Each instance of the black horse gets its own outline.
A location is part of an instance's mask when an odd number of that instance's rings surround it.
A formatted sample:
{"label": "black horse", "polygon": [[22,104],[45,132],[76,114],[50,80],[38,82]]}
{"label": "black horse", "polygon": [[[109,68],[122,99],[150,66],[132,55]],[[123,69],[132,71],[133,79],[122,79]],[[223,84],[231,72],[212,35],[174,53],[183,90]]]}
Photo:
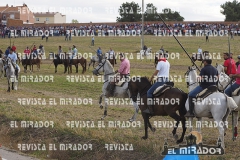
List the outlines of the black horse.
{"label": "black horse", "polygon": [[54,57],[53,62],[55,66],[55,73],[57,73],[57,67],[59,64],[63,64],[65,68],[64,71],[65,74],[67,69],[66,66],[68,59],[66,52],[64,53],[58,54],[54,54]]}
{"label": "black horse", "polygon": [[[183,129],[183,131],[181,137],[177,142],[177,143],[181,143],[183,140],[186,130],[186,123],[185,125],[186,120],[184,116],[186,113],[185,104],[188,97],[187,94],[180,90],[181,89],[171,87],[171,88],[167,90],[163,93],[156,97],[154,97],[154,102],[157,102],[158,104],[155,103],[153,107],[154,113],[155,114],[150,116],[168,116],[168,115],[173,118],[176,122],[176,124],[173,129],[172,133],[175,138],[177,137],[176,132],[178,126],[180,121],[181,121]],[[156,129],[152,127],[149,121],[150,114],[148,114],[141,111],[143,111],[148,108],[147,103],[147,92],[151,86],[151,84],[147,78],[145,77],[141,77],[135,81],[131,80],[129,81],[128,88],[129,89],[132,100],[137,103],[138,102],[137,95],[140,94],[140,98],[142,103],[138,103],[144,120],[145,131],[145,135],[142,139],[147,139],[148,137],[148,126],[154,133]],[[167,104],[166,100],[169,100],[170,103]],[[179,115],[175,112],[179,111]],[[163,103],[161,102],[163,99]]]}

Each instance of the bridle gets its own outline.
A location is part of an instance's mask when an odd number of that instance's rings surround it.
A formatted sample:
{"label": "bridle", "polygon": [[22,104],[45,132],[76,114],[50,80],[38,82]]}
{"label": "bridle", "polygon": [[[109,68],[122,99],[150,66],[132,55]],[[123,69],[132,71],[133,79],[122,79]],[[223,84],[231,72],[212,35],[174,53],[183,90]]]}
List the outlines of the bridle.
{"label": "bridle", "polygon": [[[99,68],[98,69],[94,68],[96,71],[96,75],[103,75],[99,73],[99,71],[103,66],[103,73],[105,71],[104,68],[104,66],[107,61],[107,59],[105,59],[103,63],[100,63],[98,64]],[[105,76],[111,75],[112,74],[116,72],[110,72],[112,73],[104,74],[104,78],[105,80]],[[108,81],[107,79],[104,83]]]}

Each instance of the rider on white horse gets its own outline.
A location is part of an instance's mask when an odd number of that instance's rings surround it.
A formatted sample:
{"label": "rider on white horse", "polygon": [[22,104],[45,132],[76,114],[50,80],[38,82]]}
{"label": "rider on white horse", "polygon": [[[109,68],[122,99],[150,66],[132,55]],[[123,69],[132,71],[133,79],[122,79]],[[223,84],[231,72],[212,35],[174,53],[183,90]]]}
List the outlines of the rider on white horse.
{"label": "rider on white horse", "polygon": [[116,73],[120,73],[120,77],[116,77],[113,81],[109,83],[109,94],[112,95],[114,94],[115,84],[117,81],[118,83],[120,79],[121,80],[124,76],[124,78],[128,78],[130,73],[130,63],[128,59],[126,59],[124,54],[122,53],[118,54],[120,55],[120,62],[121,60],[120,68],[114,72]]}
{"label": "rider on white horse", "polygon": [[159,53],[160,56],[156,69],[151,78],[150,80],[151,82],[156,75],[158,77],[157,82],[154,84],[152,86],[147,92],[147,99],[148,109],[147,109],[142,112],[148,113],[153,115],[153,104],[154,106],[153,99],[153,94],[156,88],[157,88],[163,85],[167,82],[168,82],[170,68],[170,64],[167,60],[164,53],[162,52]]}
{"label": "rider on white horse", "polygon": [[97,54],[99,61],[100,64],[102,60],[102,51],[100,47],[99,48],[97,51]]}
{"label": "rider on white horse", "polygon": [[[6,58],[10,58],[12,60],[13,64],[15,67],[15,73],[17,77],[18,75],[18,73],[19,67],[16,62],[17,61],[17,57],[16,53],[13,52],[13,49],[10,49],[10,52]],[[5,65],[4,67],[5,71],[7,69],[7,65]]]}
{"label": "rider on white horse", "polygon": [[113,51],[112,48],[110,48],[109,53],[109,59],[114,59],[115,60],[115,64],[117,64],[116,61],[114,49]]}
{"label": "rider on white horse", "polygon": [[203,60],[204,66],[205,67],[201,69],[200,73],[199,82],[200,80],[200,85],[195,88],[195,89],[190,92],[188,96],[189,96],[189,109],[185,116],[186,117],[195,117],[195,114],[193,113],[194,107],[195,102],[197,102],[196,99],[197,94],[199,93],[210,86],[215,85],[217,85],[218,75],[218,72],[216,68],[211,65],[212,61],[211,59],[205,59]]}
{"label": "rider on white horse", "polygon": [[239,64],[236,72],[236,74],[230,74],[229,77],[232,78],[236,78],[236,82],[233,84],[228,86],[226,90],[224,91],[226,95],[229,95],[227,96],[232,97],[232,92],[238,88],[240,87],[240,66]]}
{"label": "rider on white horse", "polygon": [[70,65],[72,64],[72,60],[76,55],[77,57],[77,53],[78,51],[75,45],[73,45],[72,55],[68,58],[70,58]]}

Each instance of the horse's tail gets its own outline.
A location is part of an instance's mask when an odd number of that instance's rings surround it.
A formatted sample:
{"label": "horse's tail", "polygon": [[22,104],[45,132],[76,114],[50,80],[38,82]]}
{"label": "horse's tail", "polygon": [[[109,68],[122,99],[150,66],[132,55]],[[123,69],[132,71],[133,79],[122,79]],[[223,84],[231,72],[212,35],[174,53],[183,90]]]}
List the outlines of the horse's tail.
{"label": "horse's tail", "polygon": [[85,60],[84,58],[84,72],[86,72],[87,62],[86,58]]}
{"label": "horse's tail", "polygon": [[180,107],[179,112],[180,116],[184,116],[187,112],[186,108],[185,107],[186,102],[188,98],[188,94],[181,90],[182,89],[177,88],[178,90],[182,92],[182,99],[180,103]]}

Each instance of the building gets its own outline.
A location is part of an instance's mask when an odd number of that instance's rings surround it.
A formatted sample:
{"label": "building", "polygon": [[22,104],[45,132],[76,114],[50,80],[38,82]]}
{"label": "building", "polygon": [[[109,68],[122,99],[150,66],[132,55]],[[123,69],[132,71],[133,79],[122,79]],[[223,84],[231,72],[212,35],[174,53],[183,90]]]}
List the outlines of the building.
{"label": "building", "polygon": [[57,12],[42,12],[40,13],[34,13],[35,18],[35,22],[33,23],[52,23],[50,24],[55,23],[66,23],[66,15],[62,15],[61,13]]}
{"label": "building", "polygon": [[8,4],[5,6],[0,6],[0,21],[2,25],[6,25],[7,24],[7,20],[10,19],[22,20],[24,24],[25,23],[28,23],[33,24],[34,22],[34,16],[33,14],[25,3],[21,6],[14,6],[16,7],[12,6],[14,5],[8,6]]}

